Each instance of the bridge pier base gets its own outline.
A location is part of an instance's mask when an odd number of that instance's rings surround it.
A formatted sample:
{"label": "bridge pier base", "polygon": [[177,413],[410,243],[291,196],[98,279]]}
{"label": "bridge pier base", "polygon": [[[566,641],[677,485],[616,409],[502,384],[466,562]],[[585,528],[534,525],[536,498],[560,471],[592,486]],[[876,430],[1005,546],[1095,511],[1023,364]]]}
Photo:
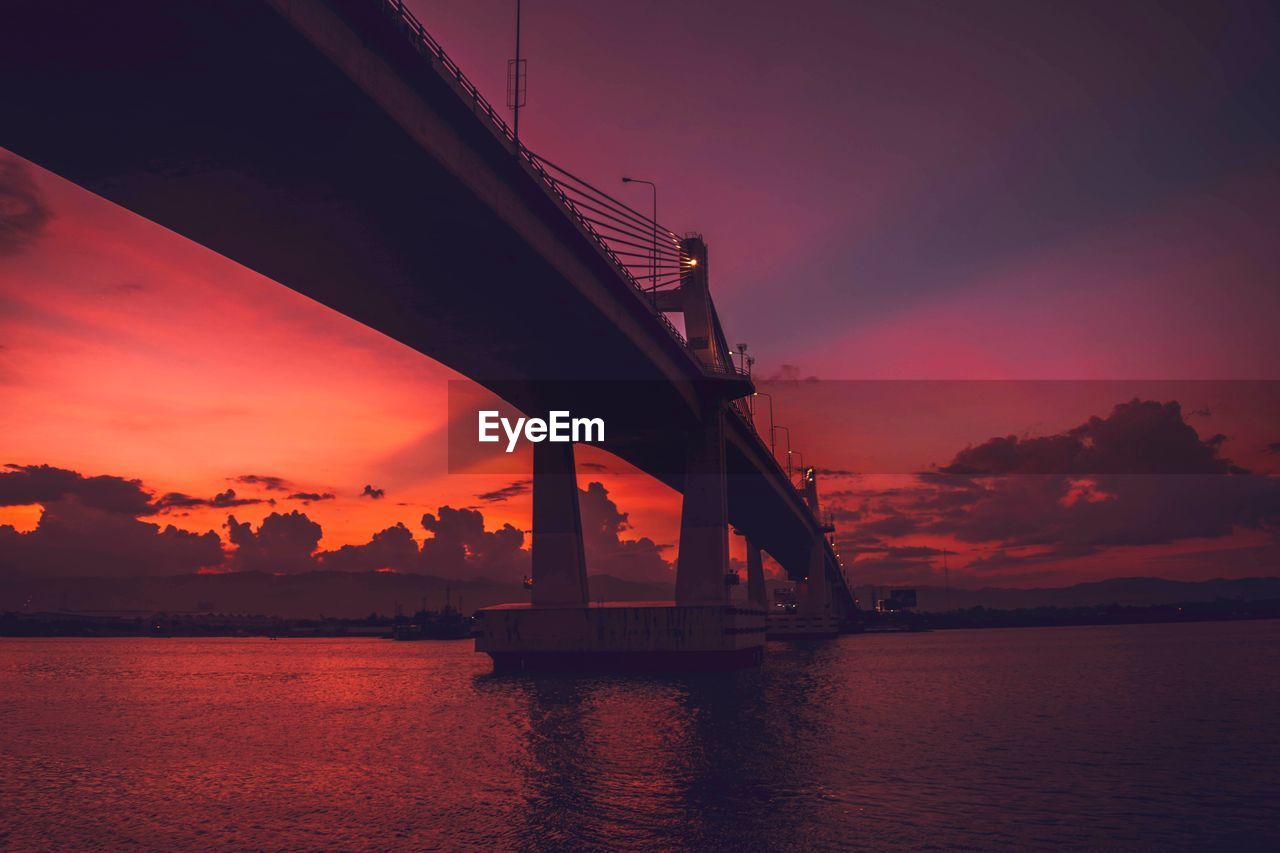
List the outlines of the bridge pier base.
{"label": "bridge pier base", "polygon": [[795,599],[796,609],[791,613],[770,613],[767,619],[767,639],[824,639],[836,637],[839,632],[839,624],[833,608],[831,585],[827,572],[825,543],[821,536],[817,536],[811,546],[807,574],[803,581],[797,582]]}
{"label": "bridge pier base", "polygon": [[768,607],[761,549],[748,538],[746,540],[747,584],[747,599],[767,611]]}
{"label": "bridge pier base", "polygon": [[590,603],[572,445],[543,442],[534,445],[532,603],[499,605],[479,610],[475,650],[491,655],[496,671],[656,671],[723,670],[758,665],[763,657],[765,624],[762,609],[752,603],[741,607],[729,603],[724,583],[728,564],[727,518],[723,458],[723,421],[698,437],[689,459],[694,463],[686,489],[680,550],[676,602]]}

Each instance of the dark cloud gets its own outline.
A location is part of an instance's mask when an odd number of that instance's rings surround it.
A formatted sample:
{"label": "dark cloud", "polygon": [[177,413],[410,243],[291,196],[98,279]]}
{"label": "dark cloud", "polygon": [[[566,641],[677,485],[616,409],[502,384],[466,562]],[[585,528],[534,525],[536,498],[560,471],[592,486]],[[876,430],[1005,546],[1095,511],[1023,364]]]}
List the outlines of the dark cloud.
{"label": "dark cloud", "polygon": [[385,490],[380,488],[375,488],[368,484],[366,484],[361,494],[362,497],[368,497],[375,500],[382,499],[385,495]]}
{"label": "dark cloud", "polygon": [[154,513],[152,495],[143,488],[140,480],[128,480],[114,476],[100,476],[86,477],[75,471],[44,465],[25,465],[7,464],[0,474],[0,506],[38,504],[47,505],[65,498],[76,498],[83,506],[135,517]]}
{"label": "dark cloud", "polygon": [[634,580],[670,582],[674,580],[673,566],[662,555],[669,547],[656,543],[647,536],[636,539],[623,538],[623,533],[631,529],[628,513],[621,512],[601,482],[590,482],[587,489],[579,491],[585,555],[589,572],[596,574],[607,574]]}
{"label": "dark cloud", "polygon": [[863,513],[859,510],[842,507],[835,507],[828,510],[834,521],[842,523],[849,523],[858,521],[862,519]]}
{"label": "dark cloud", "polygon": [[233,508],[241,506],[259,504],[275,504],[274,499],[239,498],[231,488],[210,498],[201,498],[192,496],[179,492],[169,492],[157,499],[154,506],[157,512],[164,512],[180,509],[186,509],[202,507],[215,508]]}
{"label": "dark cloud", "polygon": [[[156,500],[140,481],[111,476],[85,477],[77,472],[53,467],[9,465],[0,474],[0,505],[41,505],[45,511],[35,530],[24,534],[9,526],[0,527],[0,569],[36,573],[94,576],[190,573],[205,569],[294,573],[314,570],[423,572],[445,577],[496,579],[515,583],[531,570],[525,532],[508,524],[489,531],[481,510],[444,506],[421,517],[427,535],[420,544],[402,523],[374,533],[369,542],[318,553],[322,526],[300,511],[272,512],[256,527],[229,515],[226,524],[230,548],[226,553],[217,532],[196,533],[141,521],[140,516],[199,508],[232,508],[253,504],[274,504],[271,498],[242,498],[231,488],[207,498],[169,491]],[[672,581],[672,566],[663,555],[671,549],[646,537],[631,538],[629,516],[618,508],[602,484],[594,482],[579,492],[584,532],[584,548],[590,571],[636,580]],[[237,479],[270,489],[283,479],[248,475]],[[307,501],[334,499],[331,493],[293,492],[288,499]],[[506,486],[508,495],[529,488],[528,480]],[[380,495],[383,491],[369,486],[365,491]]]}
{"label": "dark cloud", "polygon": [[296,573],[315,569],[318,565],[314,555],[322,534],[321,526],[302,513],[295,510],[285,514],[273,512],[264,519],[255,532],[249,522],[239,523],[233,515],[228,518],[229,539],[236,548],[228,557],[228,564],[236,570],[275,573]]}
{"label": "dark cloud", "polygon": [[223,560],[222,542],[215,532],[195,533],[169,526],[163,527],[140,520],[132,514],[88,503],[77,495],[70,494],[43,503],[44,510],[36,529],[22,534],[10,526],[0,526],[0,569],[49,576],[116,576],[184,574],[218,566]]}
{"label": "dark cloud", "polygon": [[1218,455],[1225,437],[1219,434],[1203,440],[1186,421],[1177,402],[1133,401],[1117,405],[1105,419],[1094,415],[1085,423],[1063,434],[1026,439],[1010,436],[993,438],[981,445],[958,452],[951,463],[940,470],[944,473],[972,476],[1019,474],[1218,474],[1247,473]]}
{"label": "dark cloud", "polygon": [[496,490],[477,494],[476,498],[484,502],[503,502],[511,498],[531,492],[532,486],[532,480],[526,479],[513,482]]}
{"label": "dark cloud", "polygon": [[897,537],[905,536],[919,531],[919,519],[893,509],[888,509],[887,514],[882,517],[862,523],[859,527],[867,533],[878,536]]}
{"label": "dark cloud", "polygon": [[529,571],[529,552],[524,549],[524,532],[508,524],[497,530],[487,532],[483,515],[478,510],[441,506],[435,514],[427,513],[422,516],[421,525],[432,535],[423,542],[421,549],[423,572],[448,577],[483,577],[506,580],[518,580]]}
{"label": "dark cloud", "polygon": [[334,493],[299,492],[288,495],[288,499],[301,501],[305,504],[336,499]]}
{"label": "dark cloud", "polygon": [[1269,444],[1266,448],[1267,452],[1275,454],[1280,454],[1280,442],[1274,442]]}
{"label": "dark cloud", "polygon": [[255,485],[260,486],[270,491],[287,491],[292,488],[292,484],[288,481],[280,477],[274,476],[266,476],[251,474],[237,476],[233,481],[247,485]]}
{"label": "dark cloud", "polygon": [[0,155],[0,255],[16,254],[34,243],[52,218],[52,214],[45,202],[39,189],[26,166],[16,158]]}
{"label": "dark cloud", "polygon": [[[1221,455],[1222,436],[1201,439],[1185,421],[1178,404],[1136,400],[1116,406],[1107,417],[1094,417],[1066,433],[1034,439],[996,438],[957,453],[953,463],[940,471],[921,474],[899,488],[841,492],[835,504],[864,513],[855,530],[863,541],[842,532],[841,544],[860,557],[855,567],[860,571],[915,573],[914,555],[893,548],[891,540],[914,535],[954,537],[987,553],[967,563],[974,572],[1037,568],[1038,564],[1093,555],[1115,547],[1161,544],[1188,539],[1225,537],[1240,529],[1280,532],[1280,478],[1250,474]],[[932,557],[935,573],[942,566]]]}
{"label": "dark cloud", "polygon": [[324,568],[341,571],[369,571],[390,570],[402,572],[412,572],[420,569],[422,561],[419,547],[412,534],[402,523],[398,523],[373,535],[370,542],[362,545],[345,545],[335,551],[321,552],[318,559]]}
{"label": "dark cloud", "polygon": [[811,375],[802,377],[802,371],[800,367],[790,364],[782,364],[774,373],[758,377],[758,381],[767,382],[785,382],[789,383],[808,382],[818,382],[818,377]]}

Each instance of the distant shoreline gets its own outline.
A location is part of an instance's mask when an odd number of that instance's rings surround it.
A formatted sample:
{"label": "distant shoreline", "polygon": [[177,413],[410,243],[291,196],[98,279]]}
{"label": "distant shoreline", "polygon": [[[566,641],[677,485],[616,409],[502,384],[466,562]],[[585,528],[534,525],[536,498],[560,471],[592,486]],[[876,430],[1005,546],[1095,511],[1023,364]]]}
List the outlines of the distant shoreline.
{"label": "distant shoreline", "polygon": [[[212,638],[216,637],[335,638],[392,639],[395,625],[393,616],[368,619],[290,619],[251,615],[197,614],[126,616],[87,612],[0,612],[0,637],[68,637],[91,638],[149,637]],[[904,631],[1048,627],[1067,627],[1275,620],[1280,618],[1280,598],[1254,601],[1228,600],[1144,606],[1114,604],[1083,607],[1046,607],[1003,609],[978,607],[942,612],[863,613],[856,629],[896,629]]]}

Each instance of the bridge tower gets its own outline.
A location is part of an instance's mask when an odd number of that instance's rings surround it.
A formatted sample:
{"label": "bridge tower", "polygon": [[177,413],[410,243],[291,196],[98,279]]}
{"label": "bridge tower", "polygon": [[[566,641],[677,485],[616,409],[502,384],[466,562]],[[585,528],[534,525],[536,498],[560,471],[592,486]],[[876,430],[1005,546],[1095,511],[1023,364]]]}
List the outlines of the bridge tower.
{"label": "bridge tower", "polygon": [[682,312],[688,347],[703,364],[713,369],[732,368],[732,356],[723,334],[710,294],[707,248],[701,235],[690,235],[681,240],[680,248],[684,263],[679,287],[671,292],[675,299],[668,299],[662,309]]}

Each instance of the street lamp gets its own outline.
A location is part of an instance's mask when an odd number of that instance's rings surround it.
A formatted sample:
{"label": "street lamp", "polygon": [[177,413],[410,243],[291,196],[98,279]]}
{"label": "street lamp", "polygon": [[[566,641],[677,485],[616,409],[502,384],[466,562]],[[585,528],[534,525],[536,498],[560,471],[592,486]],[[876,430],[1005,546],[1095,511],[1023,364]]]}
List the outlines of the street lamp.
{"label": "street lamp", "polygon": [[508,62],[508,84],[507,89],[508,107],[513,110],[513,137],[518,154],[520,150],[519,123],[520,107],[524,105],[526,80],[524,70],[526,61],[521,58],[521,0],[516,1],[515,59]]}
{"label": "street lamp", "polygon": [[638,179],[625,176],[620,180],[624,183],[636,183],[649,185],[652,192],[652,216],[653,240],[651,273],[652,277],[652,291],[656,296],[658,273],[658,236],[657,213],[657,193],[656,184],[650,180]]}
{"label": "street lamp", "polygon": [[789,428],[781,426],[773,426],[771,429],[771,445],[772,441],[773,433],[779,430],[784,431],[787,436],[787,470],[789,481],[791,477],[791,458],[792,452],[790,446],[790,439]]}
{"label": "street lamp", "polygon": [[747,343],[738,343],[738,350],[740,362],[740,368],[744,373],[746,369],[746,359]]}
{"label": "street lamp", "polygon": [[753,393],[753,397],[765,397],[768,401],[768,405],[770,424],[770,445],[771,455],[776,456],[774,437],[774,430],[773,399],[771,394],[757,391]]}

